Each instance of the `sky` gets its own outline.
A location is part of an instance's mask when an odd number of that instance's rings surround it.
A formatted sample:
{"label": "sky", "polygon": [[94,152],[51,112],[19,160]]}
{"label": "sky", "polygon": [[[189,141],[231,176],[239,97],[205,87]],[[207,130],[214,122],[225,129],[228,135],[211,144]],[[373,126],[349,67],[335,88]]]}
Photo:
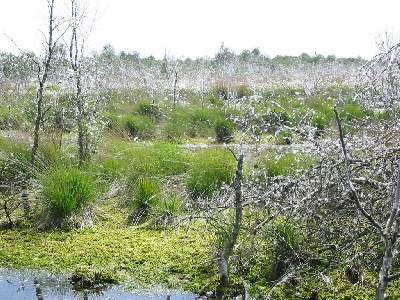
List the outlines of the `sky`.
{"label": "sky", "polygon": [[[218,50],[222,42],[238,54],[244,49],[259,48],[263,54],[270,56],[281,55],[298,55],[304,52],[311,54],[317,53],[326,55],[331,54],[341,57],[351,57],[360,56],[366,58],[372,57],[377,51],[376,43],[385,31],[397,36],[400,31],[400,20],[398,16],[400,9],[400,0],[80,0],[85,2],[94,25],[87,42],[87,52],[98,51],[106,44],[112,44],[117,51],[138,52],[143,56],[153,55],[157,57],[163,57],[165,50],[168,55],[181,58],[188,57],[213,56]],[[46,17],[47,11],[46,0],[0,0],[0,50],[17,52],[17,46],[8,38],[11,37],[20,48],[26,50],[40,51],[42,38],[41,30],[46,31]],[[59,13],[67,13],[67,0],[56,0]]]}

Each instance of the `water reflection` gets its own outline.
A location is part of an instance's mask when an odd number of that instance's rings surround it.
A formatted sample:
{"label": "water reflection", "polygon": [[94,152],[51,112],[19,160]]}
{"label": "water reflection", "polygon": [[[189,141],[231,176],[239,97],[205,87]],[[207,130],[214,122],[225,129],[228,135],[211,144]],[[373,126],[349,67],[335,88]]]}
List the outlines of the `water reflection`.
{"label": "water reflection", "polygon": [[0,300],[42,300],[55,299],[70,300],[74,299],[93,300],[102,299],[113,300],[136,300],[140,299],[147,300],[163,300],[167,299],[172,300],[193,300],[197,298],[194,295],[177,292],[173,292],[169,293],[165,292],[132,293],[125,290],[120,286],[103,286],[93,290],[75,290],[66,278],[61,277],[42,272],[37,272],[5,270],[0,270]]}

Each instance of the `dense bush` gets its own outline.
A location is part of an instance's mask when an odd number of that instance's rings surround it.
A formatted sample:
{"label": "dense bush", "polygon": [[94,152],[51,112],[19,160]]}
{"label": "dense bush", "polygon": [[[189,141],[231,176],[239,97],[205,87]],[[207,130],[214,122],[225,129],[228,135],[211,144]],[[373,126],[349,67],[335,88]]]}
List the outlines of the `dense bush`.
{"label": "dense bush", "polygon": [[43,194],[47,201],[48,208],[53,217],[57,219],[62,219],[80,211],[86,205],[93,201],[95,196],[95,188],[91,178],[80,170],[73,167],[59,167],[44,178],[43,185]]}
{"label": "dense bush", "polygon": [[234,177],[235,169],[235,160],[229,151],[215,148],[215,149],[204,150],[195,154],[192,160],[189,172],[186,181],[186,186],[194,198],[203,197],[210,197],[215,192],[221,188],[224,183],[229,184],[231,183]]}
{"label": "dense bush", "polygon": [[233,140],[234,136],[235,125],[234,124],[231,120],[227,119],[223,119],[219,121],[218,121],[215,128],[216,136],[218,142],[222,142],[227,143],[231,142]]}

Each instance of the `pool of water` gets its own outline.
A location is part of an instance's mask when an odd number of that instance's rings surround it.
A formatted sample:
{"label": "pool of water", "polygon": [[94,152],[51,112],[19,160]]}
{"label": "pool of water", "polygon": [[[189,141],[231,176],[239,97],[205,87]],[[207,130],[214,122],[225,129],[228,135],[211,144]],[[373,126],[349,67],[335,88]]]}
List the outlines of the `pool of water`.
{"label": "pool of water", "polygon": [[33,299],[42,300],[50,299],[54,300],[61,299],[65,300],[76,299],[95,299],[136,300],[140,299],[147,300],[163,300],[167,299],[176,300],[192,300],[197,299],[195,295],[174,291],[160,291],[152,290],[129,292],[121,286],[115,285],[101,287],[91,290],[75,290],[66,277],[56,276],[43,272],[18,271],[10,270],[0,270],[0,300],[29,300]]}

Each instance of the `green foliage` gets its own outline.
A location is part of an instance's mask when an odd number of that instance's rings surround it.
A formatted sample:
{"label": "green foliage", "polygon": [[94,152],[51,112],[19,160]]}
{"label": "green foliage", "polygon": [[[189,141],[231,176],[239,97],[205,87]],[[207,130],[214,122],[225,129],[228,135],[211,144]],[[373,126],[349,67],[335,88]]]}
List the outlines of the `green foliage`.
{"label": "green foliage", "polygon": [[301,243],[303,239],[301,234],[295,226],[289,220],[282,218],[278,218],[273,225],[273,231],[276,239],[277,253],[287,256],[294,252],[299,251]]}
{"label": "green foliage", "polygon": [[48,209],[55,219],[62,219],[78,212],[88,204],[94,200],[95,192],[95,188],[91,178],[80,170],[72,167],[59,167],[45,177],[43,183],[43,194],[47,201]]}
{"label": "green foliage", "polygon": [[291,125],[291,123],[293,120],[292,116],[290,116],[288,112],[285,110],[275,108],[273,109],[268,111],[262,116],[263,120],[263,121],[267,126],[269,132],[274,133],[279,127]]}
{"label": "green foliage", "polygon": [[178,141],[185,137],[189,133],[191,117],[187,110],[181,107],[177,107],[168,117],[163,130],[166,137],[171,140]]}
{"label": "green foliage", "polygon": [[232,141],[234,137],[234,133],[235,127],[234,123],[231,120],[227,119],[222,119],[222,120],[217,121],[215,129],[217,141],[220,142],[228,143]]}
{"label": "green foliage", "polygon": [[311,120],[311,125],[321,131],[327,128],[330,124],[332,120],[330,116],[329,118],[327,115],[321,113],[318,113],[314,114]]}
{"label": "green foliage", "polygon": [[18,159],[15,159],[12,155],[0,160],[0,194],[6,195],[19,192],[26,183],[28,178],[28,173],[25,168]]}
{"label": "green foliage", "polygon": [[99,158],[95,165],[98,168],[96,172],[104,175],[109,178],[116,178],[122,176],[130,177],[131,183],[140,177],[162,177],[181,174],[188,169],[188,162],[190,154],[188,152],[177,145],[163,142],[149,143],[134,143],[112,139],[106,142],[105,156]]}
{"label": "green foliage", "polygon": [[[137,156],[132,158],[131,164],[130,166],[131,170],[135,170],[139,174],[150,176],[159,176],[161,177],[182,174],[188,167],[188,154],[186,151],[175,145],[166,143],[156,143],[147,147],[138,147],[135,152]],[[136,173],[134,171],[130,174]]]}
{"label": "green foliage", "polygon": [[[29,149],[29,145],[23,142],[17,142],[11,139],[6,139],[0,138],[0,160],[2,165],[3,163],[5,168],[8,164],[12,164],[12,170],[10,169],[14,175],[23,174],[26,180],[33,175],[33,171],[30,165],[31,154]],[[7,180],[7,176],[11,176],[11,172],[9,175],[4,174],[5,177],[0,180]]]}
{"label": "green foliage", "polygon": [[157,206],[160,201],[160,187],[157,181],[153,179],[149,178],[140,178],[133,184],[135,184],[133,196],[132,203],[133,208],[138,212],[144,213],[148,214],[151,208]]}
{"label": "green foliage", "polygon": [[270,177],[279,176],[285,176],[290,174],[298,170],[303,169],[307,169],[311,167],[315,162],[313,158],[309,154],[300,153],[288,152],[280,154],[269,150],[260,162],[261,167],[265,172],[266,176]]}
{"label": "green foliage", "polygon": [[209,197],[221,188],[223,184],[230,184],[234,177],[236,163],[234,158],[230,152],[226,150],[216,148],[200,151],[193,157],[186,181],[186,186],[194,198],[203,197]]}

